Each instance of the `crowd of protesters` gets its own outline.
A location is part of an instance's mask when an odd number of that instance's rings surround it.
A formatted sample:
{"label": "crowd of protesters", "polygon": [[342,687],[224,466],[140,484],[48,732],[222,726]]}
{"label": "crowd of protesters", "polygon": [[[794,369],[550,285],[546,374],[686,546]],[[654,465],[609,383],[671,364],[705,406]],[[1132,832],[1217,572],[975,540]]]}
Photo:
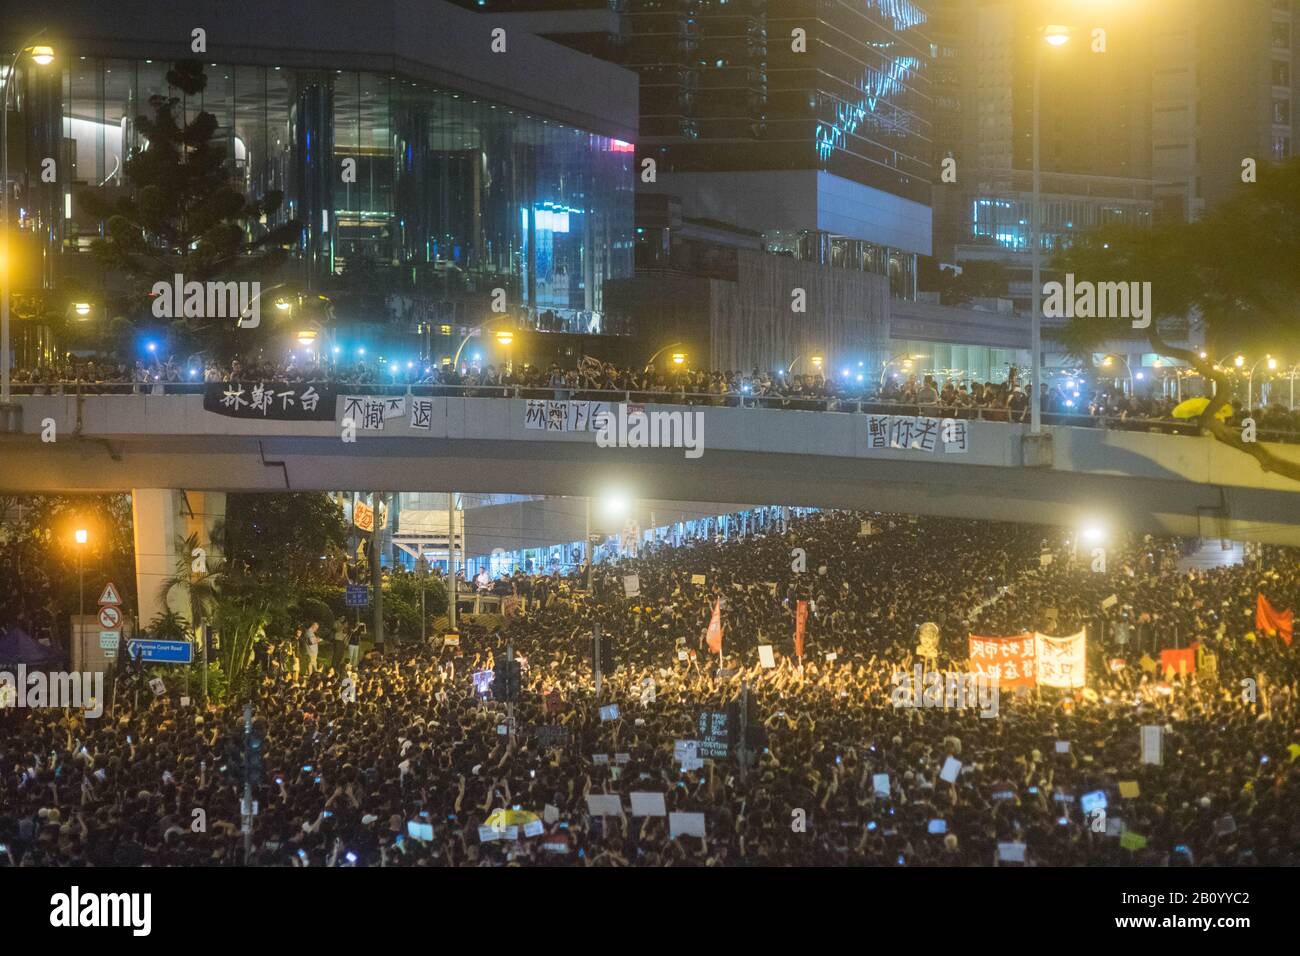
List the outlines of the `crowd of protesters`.
{"label": "crowd of protesters", "polygon": [[[72,388],[99,392],[142,391],[167,394],[182,386],[227,382],[323,382],[351,386],[455,387],[481,397],[514,394],[564,395],[594,391],[622,393],[643,401],[836,411],[901,409],[920,414],[1020,423],[1030,420],[1033,385],[1019,382],[1016,370],[1002,383],[898,371],[879,380],[851,369],[840,376],[759,370],[719,372],[651,365],[637,371],[587,357],[568,369],[557,364],[508,366],[472,364],[434,366],[416,362],[342,362],[321,364],[306,350],[278,362],[250,359],[221,364],[196,356],[184,362],[172,357],[128,365],[86,359],[15,372],[14,381],[17,392],[51,393]],[[1156,388],[1126,391],[1101,379],[1088,389],[1081,374],[1076,378],[1057,379],[1046,387],[1042,413],[1076,421],[1090,419],[1117,427],[1139,427],[1152,422],[1172,423],[1177,400]],[[1252,411],[1258,431],[1282,441],[1300,431],[1300,414],[1283,404],[1279,397]],[[1232,423],[1240,423],[1249,410],[1234,408]]]}
{"label": "crowd of protesters", "polygon": [[[1257,592],[1282,609],[1300,602],[1300,564],[1294,551],[1266,549],[1239,566],[1181,571],[1179,542],[1148,539],[1113,544],[1103,570],[1058,528],[819,512],[769,532],[657,549],[597,570],[590,593],[559,577],[531,578],[517,614],[461,621],[458,642],[394,648],[295,672],[273,655],[260,656],[251,697],[265,753],[249,862],[266,866],[629,865],[992,865],[1000,843],[1024,843],[1029,865],[1293,865],[1300,862],[1300,650],[1254,628]],[[118,694],[110,714],[88,721],[77,711],[10,711],[0,746],[0,865],[238,865],[245,861],[240,825],[242,700],[204,708],[167,696]],[[967,634],[1090,633],[1087,688],[1004,691],[994,719],[972,710],[897,707],[891,697],[893,674],[912,671],[919,625],[938,625],[941,668],[966,669]],[[683,771],[674,741],[695,737],[700,712],[720,709],[744,692],[760,734],[743,769],[737,752]],[[510,706],[478,691],[473,677],[510,651],[524,666],[522,691]],[[631,815],[632,792],[663,793],[667,810],[704,813],[706,837],[672,835],[665,817]],[[1184,677],[1150,671],[1161,647],[1194,643],[1212,652],[1218,665]],[[1103,789],[1119,827],[1099,833],[1085,820],[1079,797]],[[590,633],[597,623],[614,651],[598,697],[593,686]],[[505,835],[479,829],[498,810],[537,814],[533,828]],[[1144,724],[1164,727],[1163,762],[1142,763],[1138,743]],[[794,658],[795,613],[801,599],[809,607],[802,661]],[[587,796],[618,795],[620,815],[593,816]],[[722,623],[722,656],[710,652],[705,636],[715,607]],[[962,762],[955,781],[939,779],[949,756]],[[776,667],[761,667],[759,646],[772,646]],[[640,593],[628,598],[625,577],[634,574]]]}

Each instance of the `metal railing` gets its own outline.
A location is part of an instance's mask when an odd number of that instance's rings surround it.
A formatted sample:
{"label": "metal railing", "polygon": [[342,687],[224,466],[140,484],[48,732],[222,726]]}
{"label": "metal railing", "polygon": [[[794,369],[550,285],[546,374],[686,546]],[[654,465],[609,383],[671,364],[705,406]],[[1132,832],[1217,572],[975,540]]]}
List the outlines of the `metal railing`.
{"label": "metal railing", "polygon": [[[897,415],[1018,424],[1029,423],[1029,408],[1019,411],[1002,408],[892,402],[874,398],[828,397],[735,393],[720,394],[579,388],[561,386],[402,384],[352,383],[324,380],[292,384],[330,386],[338,393],[354,395],[410,395],[423,397],[504,398],[558,401],[577,401],[810,411],[849,414]],[[203,395],[209,383],[74,383],[14,384],[14,396],[33,395],[134,396]],[[1042,415],[1043,424],[1197,436],[1202,431],[1196,421],[1046,412]],[[1300,429],[1256,429],[1259,440],[1292,443],[1300,443]],[[241,384],[249,385],[268,380],[248,379]]]}

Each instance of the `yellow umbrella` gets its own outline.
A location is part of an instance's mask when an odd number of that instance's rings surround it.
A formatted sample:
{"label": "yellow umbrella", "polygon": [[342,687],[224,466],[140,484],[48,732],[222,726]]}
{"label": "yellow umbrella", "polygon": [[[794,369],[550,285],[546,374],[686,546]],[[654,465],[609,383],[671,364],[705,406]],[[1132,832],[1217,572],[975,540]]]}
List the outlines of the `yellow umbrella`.
{"label": "yellow umbrella", "polygon": [[485,821],[483,825],[497,829],[505,829],[510,826],[516,825],[521,826],[541,820],[537,814],[529,811],[500,808],[492,812]]}
{"label": "yellow umbrella", "polygon": [[[1195,397],[1183,401],[1172,410],[1173,417],[1181,419],[1190,419],[1199,417],[1209,405],[1210,399],[1206,397]],[[1226,404],[1216,412],[1216,417],[1222,420],[1228,419],[1233,413],[1231,406]]]}

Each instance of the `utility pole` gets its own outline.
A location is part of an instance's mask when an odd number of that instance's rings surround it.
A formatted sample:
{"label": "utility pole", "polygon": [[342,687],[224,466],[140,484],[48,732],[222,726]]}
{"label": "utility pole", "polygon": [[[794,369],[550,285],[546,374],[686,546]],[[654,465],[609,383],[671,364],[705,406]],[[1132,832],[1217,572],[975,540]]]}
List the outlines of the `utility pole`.
{"label": "utility pole", "polygon": [[455,568],[455,515],[454,492],[447,492],[448,555],[448,616],[449,628],[452,632],[456,631],[456,607],[458,592]]}
{"label": "utility pole", "polygon": [[383,498],[382,493],[372,491],[371,568],[371,583],[374,595],[373,604],[374,611],[373,624],[374,646],[382,653],[385,646],[383,616],[383,606],[380,531],[380,517],[379,512]]}
{"label": "utility pole", "polygon": [[739,742],[737,750],[740,781],[745,782],[748,766],[747,730],[748,714],[748,693],[747,682],[743,682],[739,702]]}
{"label": "utility pole", "polygon": [[601,656],[601,641],[602,629],[599,623],[593,625],[593,665],[595,684],[595,691],[597,699],[599,701],[602,685]]}
{"label": "utility pole", "polygon": [[584,554],[586,561],[586,590],[590,593],[592,588],[593,574],[593,563],[594,559],[592,541],[591,512],[591,496],[586,497]]}
{"label": "utility pole", "polygon": [[[513,707],[513,700],[514,696],[512,693],[507,701],[507,717],[508,741],[513,744],[515,736],[515,727]],[[513,643],[512,641],[507,644],[507,669],[506,671],[508,680],[512,680],[514,655],[513,650]]]}
{"label": "utility pole", "polygon": [[244,846],[244,865],[248,866],[251,858],[252,823],[253,813],[250,773],[251,751],[250,746],[253,726],[252,705],[249,701],[244,708],[244,729],[245,737],[244,760],[244,783],[242,813],[242,823]]}

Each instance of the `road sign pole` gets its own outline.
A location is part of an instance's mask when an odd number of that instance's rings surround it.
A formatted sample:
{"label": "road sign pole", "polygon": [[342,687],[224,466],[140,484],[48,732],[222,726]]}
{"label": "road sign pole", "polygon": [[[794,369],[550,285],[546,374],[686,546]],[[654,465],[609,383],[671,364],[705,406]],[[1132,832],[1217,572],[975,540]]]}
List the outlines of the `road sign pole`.
{"label": "road sign pole", "polygon": [[252,794],[250,777],[249,773],[250,745],[252,730],[252,703],[246,703],[244,709],[244,727],[245,737],[244,760],[244,779],[242,815],[244,844],[244,865],[248,866],[251,858],[252,824]]}

